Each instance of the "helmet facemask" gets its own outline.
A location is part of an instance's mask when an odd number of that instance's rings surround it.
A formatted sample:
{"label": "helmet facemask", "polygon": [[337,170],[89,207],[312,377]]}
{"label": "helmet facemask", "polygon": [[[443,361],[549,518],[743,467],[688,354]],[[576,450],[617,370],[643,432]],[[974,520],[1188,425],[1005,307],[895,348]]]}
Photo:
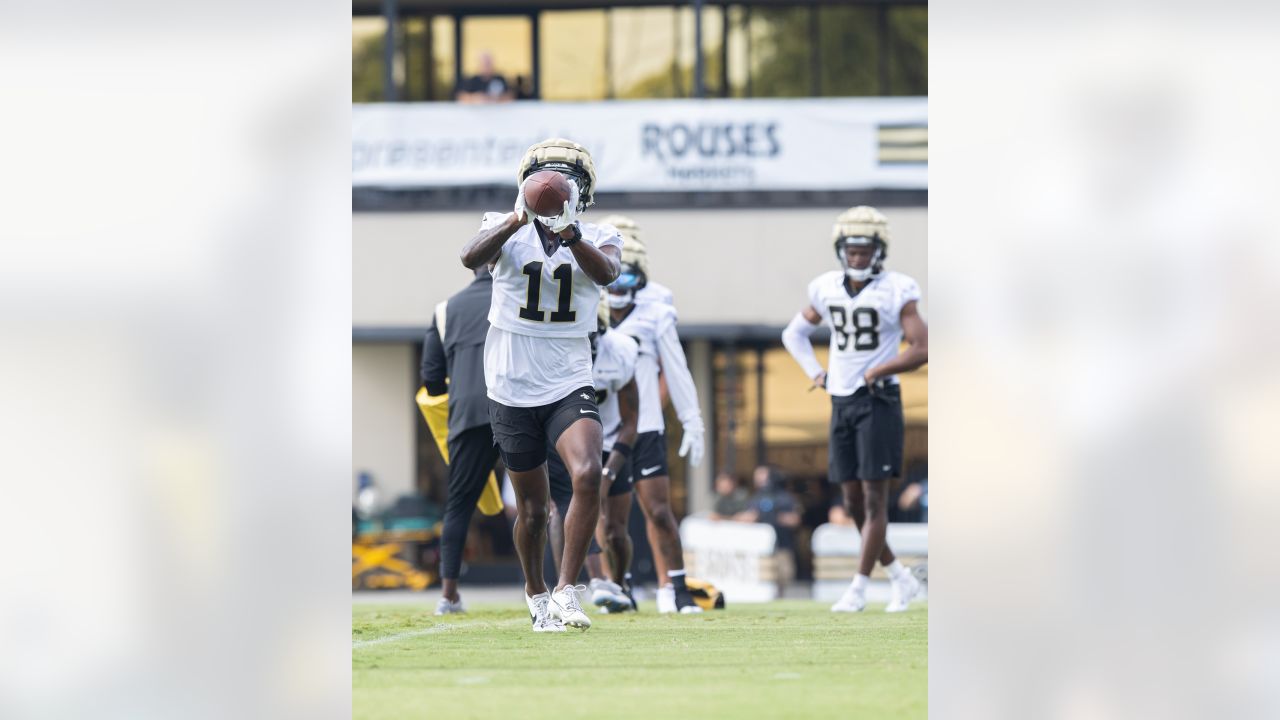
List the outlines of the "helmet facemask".
{"label": "helmet facemask", "polygon": [[[835,242],[836,255],[847,278],[856,282],[865,282],[879,275],[883,270],[883,264],[887,253],[885,244],[877,237],[842,237]],[[851,267],[848,262],[846,247],[851,245],[860,246],[874,246],[874,251],[870,262],[865,268],[859,269]]]}

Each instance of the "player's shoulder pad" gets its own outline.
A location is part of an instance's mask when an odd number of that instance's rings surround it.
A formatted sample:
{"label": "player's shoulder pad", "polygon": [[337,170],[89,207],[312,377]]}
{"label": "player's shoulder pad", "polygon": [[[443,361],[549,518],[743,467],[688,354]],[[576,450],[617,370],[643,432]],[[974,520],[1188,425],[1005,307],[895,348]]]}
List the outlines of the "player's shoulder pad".
{"label": "player's shoulder pad", "polygon": [[597,247],[603,247],[607,245],[615,245],[621,248],[623,241],[618,229],[610,224],[597,224],[585,222],[580,222],[580,228],[584,240]]}
{"label": "player's shoulder pad", "polygon": [[821,292],[830,288],[839,287],[843,282],[844,273],[839,270],[834,270],[823,273],[812,280],[808,286],[808,295],[811,299],[817,296]]}
{"label": "player's shoulder pad", "polygon": [[513,213],[491,212],[487,212],[482,215],[481,230],[485,230],[496,226],[505,220],[505,219]]}
{"label": "player's shoulder pad", "polygon": [[614,346],[627,364],[631,364],[635,362],[639,352],[639,345],[635,338],[627,334],[611,330],[603,336]]}

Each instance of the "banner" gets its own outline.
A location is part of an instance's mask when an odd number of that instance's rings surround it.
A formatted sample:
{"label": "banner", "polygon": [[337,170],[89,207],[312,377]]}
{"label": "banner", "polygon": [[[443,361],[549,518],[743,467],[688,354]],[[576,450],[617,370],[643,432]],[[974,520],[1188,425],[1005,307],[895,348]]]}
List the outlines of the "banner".
{"label": "banner", "polygon": [[528,146],[550,137],[568,137],[590,150],[598,172],[598,192],[668,191],[927,189],[927,164],[901,161],[901,153],[887,151],[904,129],[920,134],[927,125],[926,98],[832,98],[822,99],[608,101],[589,103],[518,102],[495,105],[463,105],[436,103],[352,105],[352,173],[354,187],[415,188],[487,185],[515,185],[517,166]]}
{"label": "banner", "polygon": [[681,521],[679,531],[684,552],[685,568],[689,576],[709,581],[722,591],[728,604],[766,602],[778,597],[778,589],[774,573],[773,558],[776,545],[776,531],[768,524],[716,521],[690,516]]}

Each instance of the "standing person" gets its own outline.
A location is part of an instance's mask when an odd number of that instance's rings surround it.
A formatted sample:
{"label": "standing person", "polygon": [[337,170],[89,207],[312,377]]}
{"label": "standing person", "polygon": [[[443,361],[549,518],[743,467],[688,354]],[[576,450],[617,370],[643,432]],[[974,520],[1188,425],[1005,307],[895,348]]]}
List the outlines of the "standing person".
{"label": "standing person", "polygon": [[441,564],[442,592],[434,614],[441,615],[466,612],[457,588],[461,559],[473,511],[486,488],[498,456],[489,422],[485,379],[481,371],[484,343],[489,327],[488,315],[493,280],[486,266],[475,269],[475,278],[468,286],[436,307],[432,324],[425,337],[420,373],[427,396],[437,398],[448,395],[447,454],[449,477],[441,543]]}
{"label": "standing person", "polygon": [[495,72],[492,56],[489,52],[482,52],[479,57],[479,74],[466,78],[455,90],[455,100],[462,104],[486,104],[508,102],[515,99],[515,94],[503,76]]}
{"label": "standing person", "polygon": [[636,496],[646,519],[646,530],[660,581],[667,580],[659,589],[657,600],[659,613],[678,612],[688,614],[701,612],[686,585],[682,548],[676,522],[669,502],[670,484],[664,423],[659,387],[659,363],[683,430],[679,456],[688,458],[693,467],[700,463],[704,450],[704,428],[696,391],[676,329],[676,312],[673,306],[657,301],[636,302],[648,283],[647,261],[627,251],[623,257],[623,271],[608,289],[612,324],[615,329],[636,339],[639,344],[636,379],[640,395],[639,433],[632,459],[632,470]]}
{"label": "standing person", "polygon": [[[888,482],[900,474],[903,451],[904,420],[897,374],[918,368],[927,362],[927,325],[916,308],[921,295],[917,281],[903,274],[884,270],[889,235],[887,218],[875,208],[859,205],[839,215],[833,228],[834,250],[841,268],[820,275],[808,285],[808,303],[792,320],[782,335],[783,343],[816,387],[825,388],[832,398],[829,481],[840,484],[846,509],[863,535],[859,571],[842,597],[831,608],[833,612],[858,612],[865,608],[865,591],[877,558],[891,576],[893,596],[887,612],[903,611],[919,589],[919,582],[898,562],[886,543]],[[824,370],[815,355],[810,338],[822,322],[831,328],[829,370]],[[899,354],[899,344],[905,340],[908,349]]]}
{"label": "standing person", "polygon": [[[491,265],[494,281],[483,363],[493,432],[516,495],[517,516],[513,535],[525,577],[525,591],[534,632],[563,632],[565,624],[586,630],[592,624],[580,605],[575,584],[598,519],[603,439],[592,375],[589,335],[595,328],[600,289],[618,277],[622,239],[612,227],[578,221],[578,215],[592,204],[596,177],[590,154],[581,144],[555,137],[530,147],[519,165],[517,178],[520,185],[513,213],[485,213],[478,234],[462,248],[460,258],[471,269]],[[565,542],[558,584],[549,592],[541,575],[547,537],[549,484],[546,467],[546,442],[552,442],[572,478],[573,497],[565,514]],[[571,193],[560,215],[545,224],[525,208],[524,182],[532,173],[548,169],[567,176]]]}
{"label": "standing person", "polygon": [[[630,512],[632,485],[630,459],[637,436],[639,395],[635,379],[638,345],[633,338],[608,329],[609,307],[602,297],[596,332],[591,336],[593,369],[596,397],[604,430],[601,511],[597,532],[586,559],[592,603],[606,612],[617,613],[637,610],[627,574],[631,560],[631,542],[627,530],[627,518]],[[562,512],[568,503],[557,496],[557,487],[569,486],[568,472],[551,447],[548,451],[548,468],[551,480],[553,502]],[[601,547],[607,558],[607,571],[601,557]]]}

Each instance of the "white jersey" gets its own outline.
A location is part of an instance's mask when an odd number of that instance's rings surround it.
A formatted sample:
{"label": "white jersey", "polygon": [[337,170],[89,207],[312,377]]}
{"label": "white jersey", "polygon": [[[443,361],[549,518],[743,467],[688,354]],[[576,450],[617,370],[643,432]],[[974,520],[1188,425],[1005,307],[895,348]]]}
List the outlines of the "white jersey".
{"label": "white jersey", "polygon": [[[511,407],[534,407],[558,401],[577,388],[592,385],[589,334],[595,330],[597,308],[600,301],[600,288],[580,267],[570,249],[559,245],[548,255],[533,223],[521,227],[505,242],[493,271],[493,287],[484,359],[489,398]],[[601,248],[610,245],[621,247],[622,238],[612,226],[580,223],[583,240]],[[506,221],[510,213],[485,213],[481,227],[482,231]]]}
{"label": "white jersey", "polygon": [[663,303],[669,305],[674,305],[673,294],[669,288],[652,281],[647,281],[645,286],[636,292],[635,299],[636,303],[649,302],[651,301]]}
{"label": "white jersey", "polygon": [[677,317],[674,307],[660,302],[644,302],[635,304],[630,312],[616,327],[616,331],[630,336],[637,341],[639,348],[636,370],[636,380],[640,401],[638,432],[660,431],[665,428],[659,386],[659,353],[657,345],[658,338],[676,325]]}
{"label": "white jersey", "polygon": [[827,390],[833,396],[848,396],[864,385],[863,377],[866,371],[897,356],[902,337],[901,312],[906,303],[920,300],[920,290],[915,280],[903,274],[891,271],[882,272],[854,296],[850,296],[844,284],[845,273],[838,270],[822,274],[808,285],[808,301],[832,330],[827,376]]}
{"label": "white jersey", "polygon": [[596,358],[593,367],[593,376],[604,434],[604,451],[611,451],[620,431],[622,423],[617,396],[618,391],[634,378],[639,347],[635,340],[631,337],[615,331],[607,331],[599,338]]}

